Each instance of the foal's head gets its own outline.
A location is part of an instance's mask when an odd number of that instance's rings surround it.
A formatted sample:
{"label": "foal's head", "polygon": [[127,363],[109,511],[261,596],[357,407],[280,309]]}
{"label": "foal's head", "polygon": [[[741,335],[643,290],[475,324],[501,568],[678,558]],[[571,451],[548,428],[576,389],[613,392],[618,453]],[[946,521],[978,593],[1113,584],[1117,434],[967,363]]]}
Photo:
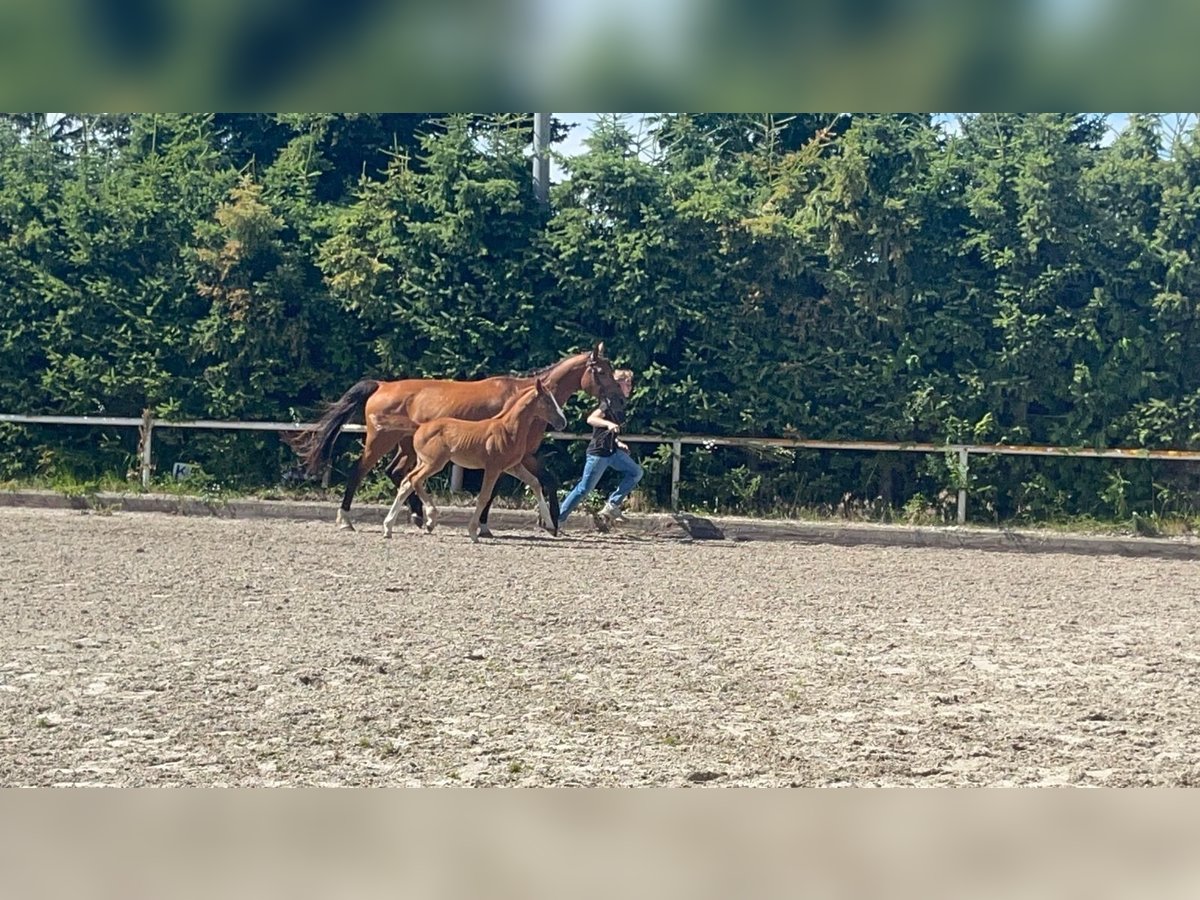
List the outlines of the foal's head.
{"label": "foal's head", "polygon": [[598,398],[610,397],[618,393],[620,389],[615,380],[613,367],[611,361],[604,356],[604,345],[601,341],[588,355],[580,384],[582,389],[592,396]]}
{"label": "foal's head", "polygon": [[566,427],[566,418],[560,406],[553,393],[547,389],[540,376],[535,382],[535,386],[532,390],[536,395],[531,404],[532,415],[546,422],[552,429],[560,430]]}

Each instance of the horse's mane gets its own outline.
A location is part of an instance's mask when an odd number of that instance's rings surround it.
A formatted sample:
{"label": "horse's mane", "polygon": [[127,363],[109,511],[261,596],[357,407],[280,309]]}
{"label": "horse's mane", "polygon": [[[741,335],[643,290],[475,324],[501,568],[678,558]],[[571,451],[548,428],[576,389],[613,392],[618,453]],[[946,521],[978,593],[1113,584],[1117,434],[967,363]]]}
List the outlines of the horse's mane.
{"label": "horse's mane", "polygon": [[539,377],[548,375],[550,371],[562,364],[565,360],[574,358],[588,351],[582,351],[579,353],[575,353],[544,366],[525,372],[512,372],[510,377],[521,378]]}

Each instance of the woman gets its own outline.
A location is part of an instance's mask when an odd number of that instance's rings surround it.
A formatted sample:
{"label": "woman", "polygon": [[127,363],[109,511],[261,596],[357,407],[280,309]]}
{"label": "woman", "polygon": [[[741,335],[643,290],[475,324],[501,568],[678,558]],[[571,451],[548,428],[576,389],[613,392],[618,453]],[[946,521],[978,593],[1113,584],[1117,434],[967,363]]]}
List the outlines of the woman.
{"label": "woman", "polygon": [[616,369],[613,374],[621,394],[604,398],[599,406],[587,418],[587,423],[593,427],[593,435],[588,447],[584,469],[580,480],[561,504],[559,524],[565,523],[572,510],[594,489],[607,469],[612,468],[622,475],[615,489],[609,496],[599,515],[609,523],[624,517],[620,506],[643,476],[645,470],[630,456],[628,445],[616,438],[626,420],[626,401],[632,392],[633,374],[630,369]]}

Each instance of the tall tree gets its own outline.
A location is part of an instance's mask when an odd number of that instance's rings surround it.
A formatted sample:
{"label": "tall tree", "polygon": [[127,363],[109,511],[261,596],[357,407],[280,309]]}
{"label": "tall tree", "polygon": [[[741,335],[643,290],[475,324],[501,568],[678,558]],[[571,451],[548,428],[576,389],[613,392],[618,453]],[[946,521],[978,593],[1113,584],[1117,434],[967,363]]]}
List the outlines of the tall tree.
{"label": "tall tree", "polygon": [[40,381],[49,398],[64,412],[95,412],[99,406],[113,414],[136,415],[148,406],[168,408],[183,401],[188,392],[187,324],[198,312],[183,254],[196,222],[210,213],[231,175],[220,169],[206,116],[143,117],[134,121],[129,152],[90,153],[75,160],[70,180],[64,185],[60,211],[61,239],[71,267],[49,299],[56,311]]}
{"label": "tall tree", "polygon": [[[1157,221],[1147,214],[1142,217],[1149,247],[1138,275],[1141,287],[1152,291],[1149,334],[1147,338],[1147,376],[1153,383],[1148,395],[1130,411],[1123,436],[1141,443],[1191,447],[1200,443],[1200,123],[1189,132],[1178,136],[1171,147],[1169,160],[1155,160],[1155,171],[1161,174],[1161,182],[1144,186],[1143,191],[1152,198],[1161,191],[1161,207]],[[1145,316],[1137,324],[1145,329]],[[1143,124],[1138,119],[1130,127]]]}
{"label": "tall tree", "polygon": [[423,137],[419,166],[406,154],[392,161],[383,180],[362,179],[356,201],[337,215],[330,238],[320,248],[320,262],[334,296],[368,325],[374,339],[376,365],[386,372],[447,377],[476,377],[527,365],[532,358],[546,361],[553,344],[553,315],[539,277],[539,236],[545,216],[532,194],[524,148],[528,138],[513,131],[505,117],[496,117],[494,128],[484,128],[464,115],[447,118],[440,130]]}

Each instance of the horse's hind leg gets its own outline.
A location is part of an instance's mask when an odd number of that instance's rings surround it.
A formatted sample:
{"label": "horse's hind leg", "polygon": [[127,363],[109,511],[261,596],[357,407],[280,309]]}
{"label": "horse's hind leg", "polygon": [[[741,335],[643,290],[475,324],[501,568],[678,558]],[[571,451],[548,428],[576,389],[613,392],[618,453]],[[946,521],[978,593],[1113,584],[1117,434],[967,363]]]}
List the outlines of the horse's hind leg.
{"label": "horse's hind leg", "polygon": [[341,505],[338,511],[336,521],[339,528],[353,532],[354,528],[349,512],[353,496],[365,477],[384,455],[396,445],[397,437],[395,433],[375,430],[368,420],[366,439],[362,456],[347,480]]}

